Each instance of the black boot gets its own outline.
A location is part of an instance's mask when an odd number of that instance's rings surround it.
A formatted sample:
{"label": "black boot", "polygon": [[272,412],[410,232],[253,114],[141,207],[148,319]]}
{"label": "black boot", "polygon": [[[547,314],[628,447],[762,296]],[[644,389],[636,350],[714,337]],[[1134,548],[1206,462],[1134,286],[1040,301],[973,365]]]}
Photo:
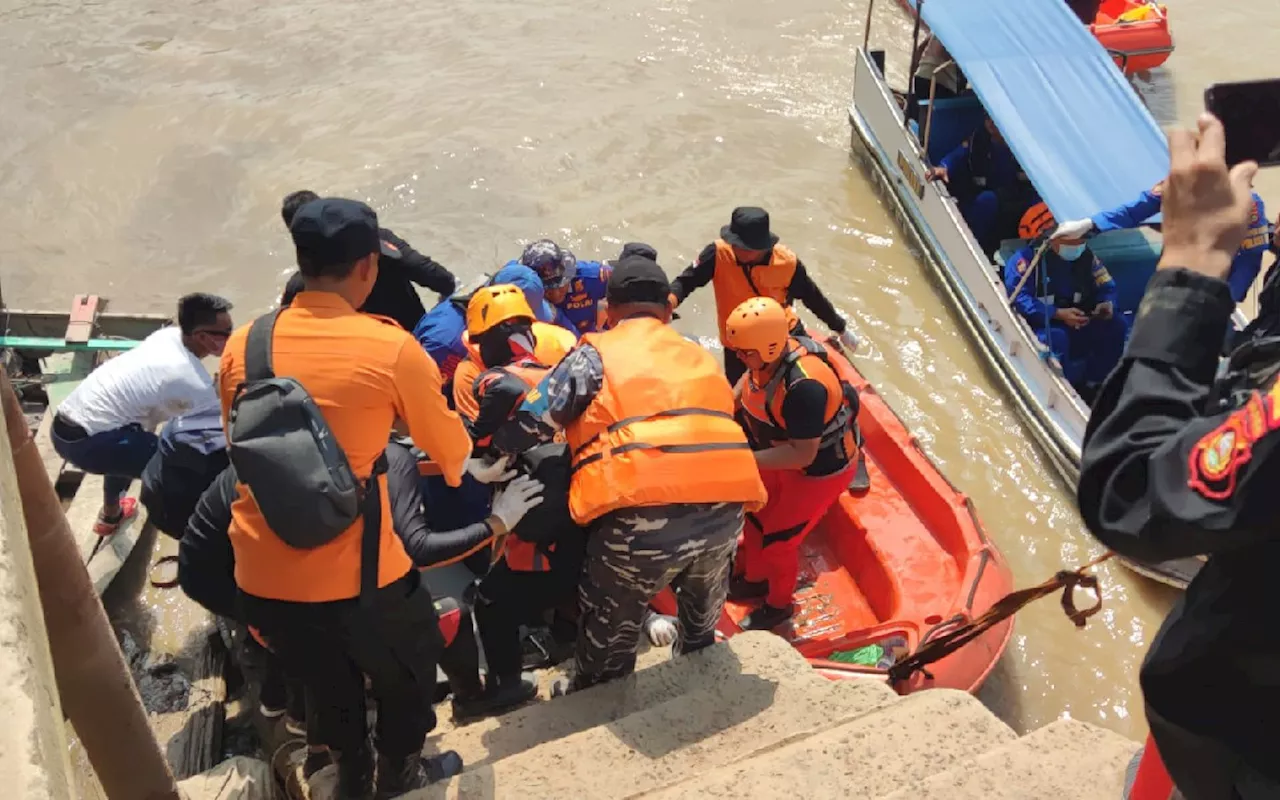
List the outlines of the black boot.
{"label": "black boot", "polygon": [[735,601],[742,601],[763,598],[768,592],[768,581],[748,581],[744,576],[735,575],[730,577],[727,599]]}
{"label": "black boot", "polygon": [[453,706],[454,720],[500,714],[534,699],[537,694],[538,684],[535,676],[529,673],[520,673],[519,675],[502,678],[490,675],[489,684],[481,695],[472,699],[455,699]]}
{"label": "black boot", "polygon": [[756,609],[746,618],[742,621],[741,626],[744,630],[770,630],[790,620],[794,613],[794,606],[790,605],[780,608],[771,606],[766,603]]}
{"label": "black boot", "polygon": [[400,795],[455,776],[463,771],[464,765],[461,756],[454,751],[447,751],[434,756],[424,757],[417,753],[402,757],[378,757],[377,791],[374,800],[390,800]]}
{"label": "black boot", "polygon": [[374,760],[372,751],[367,744],[358,749],[332,754],[338,766],[338,775],[337,800],[369,800],[373,795]]}

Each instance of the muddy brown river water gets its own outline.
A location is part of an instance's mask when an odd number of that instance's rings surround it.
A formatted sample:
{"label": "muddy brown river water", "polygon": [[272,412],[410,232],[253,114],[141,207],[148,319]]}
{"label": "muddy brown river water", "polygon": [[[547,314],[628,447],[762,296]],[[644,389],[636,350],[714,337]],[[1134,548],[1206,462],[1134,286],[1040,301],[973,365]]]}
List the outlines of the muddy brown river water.
{"label": "muddy brown river water", "polygon": [[[195,0],[13,3],[0,5],[0,55],[0,251],[5,299],[13,307],[63,307],[78,291],[102,294],[120,311],[168,311],[177,295],[199,288],[232,297],[241,321],[270,304],[293,265],[277,202],[286,192],[303,187],[368,199],[395,231],[468,279],[514,256],[527,239],[551,235],[586,257],[611,257],[623,240],[651,241],[671,272],[687,264],[740,203],[770,208],[776,227],[867,341],[858,363],[955,483],[974,498],[984,523],[1024,586],[1101,552],[1081,526],[1072,498],[1019,424],[849,153],[848,104],[853,48],[861,40],[867,0],[575,0],[442,2]],[[1140,659],[1171,599],[1169,592],[1113,566],[1102,569],[1106,610],[1078,633],[1050,599],[1020,614],[1012,646],[982,696],[1015,728],[1027,730],[1068,714],[1140,738],[1145,730],[1135,676]],[[1135,82],[1162,124],[1195,119],[1206,83],[1268,76],[1262,62],[1280,7],[1170,0],[1178,49],[1167,67]],[[911,28],[891,0],[877,0],[871,41],[890,50],[891,71],[901,76]],[[710,290],[694,295],[680,324],[688,333],[713,334]],[[1264,197],[1280,205],[1280,180],[1265,174],[1258,183]]]}

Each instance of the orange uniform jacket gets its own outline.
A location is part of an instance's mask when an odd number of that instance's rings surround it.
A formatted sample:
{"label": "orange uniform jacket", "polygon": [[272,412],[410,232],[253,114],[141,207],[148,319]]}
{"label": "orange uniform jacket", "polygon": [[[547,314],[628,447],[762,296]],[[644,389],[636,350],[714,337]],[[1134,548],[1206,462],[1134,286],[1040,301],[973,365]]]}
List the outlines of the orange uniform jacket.
{"label": "orange uniform jacket", "polygon": [[[335,293],[303,291],[277,319],[273,345],[273,367],[276,374],[296,378],[315,400],[357,476],[368,476],[378,455],[385,449],[395,418],[404,420],[415,443],[438,463],[448,484],[458,486],[472,445],[462,421],[445,403],[438,368],[416,341],[392,320],[359,313]],[[359,595],[360,549],[363,519],[324,546],[306,550],[289,547],[270,530],[247,487],[240,483],[232,509],[230,537],[235,552],[237,585],[256,597],[301,602],[322,602],[352,598]],[[382,526],[378,586],[384,586],[402,577],[414,566],[393,530],[384,474],[381,478]],[[218,374],[224,421],[237,386],[244,380],[244,356],[248,324],[235,331],[228,341]]]}

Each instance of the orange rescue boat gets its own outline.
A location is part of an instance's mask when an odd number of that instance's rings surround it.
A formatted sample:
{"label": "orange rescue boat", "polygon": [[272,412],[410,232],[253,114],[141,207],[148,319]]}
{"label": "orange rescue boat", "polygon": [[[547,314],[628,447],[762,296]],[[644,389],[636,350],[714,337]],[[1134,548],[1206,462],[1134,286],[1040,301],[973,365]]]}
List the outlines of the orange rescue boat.
{"label": "orange rescue boat", "polygon": [[1173,51],[1174,47],[1166,6],[1151,0],[1103,0],[1094,24],[1089,27],[1103,46],[1115,59],[1117,64],[1126,75],[1144,71],[1163,65]]}
{"label": "orange rescue boat", "polygon": [[[1012,575],[1002,556],[986,536],[968,498],[947,481],[892,410],[847,359],[828,345],[833,365],[860,392],[861,408],[858,418],[871,485],[861,497],[846,493],[803,544],[801,579],[796,598],[797,613],[791,625],[777,629],[827,678],[886,678],[885,668],[836,660],[872,644],[897,661],[931,639],[977,617],[1012,590]],[[919,673],[897,688],[902,693],[938,686],[975,692],[988,675],[1012,636],[1012,619],[1006,619],[954,653],[929,666],[929,676]],[[737,623],[753,609],[751,604],[730,602],[717,629],[728,637],[741,631]],[[653,604],[661,613],[675,614],[674,598],[667,590]]]}

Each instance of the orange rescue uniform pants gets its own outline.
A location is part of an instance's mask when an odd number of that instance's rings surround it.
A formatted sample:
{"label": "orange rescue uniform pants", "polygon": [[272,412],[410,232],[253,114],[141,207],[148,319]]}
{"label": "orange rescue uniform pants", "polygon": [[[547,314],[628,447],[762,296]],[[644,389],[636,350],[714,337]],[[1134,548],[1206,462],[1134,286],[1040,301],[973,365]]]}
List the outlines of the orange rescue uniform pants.
{"label": "orange rescue uniform pants", "polygon": [[768,581],[769,587],[766,603],[775,608],[787,607],[792,603],[798,580],[800,548],[805,538],[849,486],[856,465],[851,464],[848,468],[828,476],[810,477],[797,470],[765,470],[760,473],[770,499],[764,509],[746,515],[743,544],[739,552],[744,577],[751,582]]}

